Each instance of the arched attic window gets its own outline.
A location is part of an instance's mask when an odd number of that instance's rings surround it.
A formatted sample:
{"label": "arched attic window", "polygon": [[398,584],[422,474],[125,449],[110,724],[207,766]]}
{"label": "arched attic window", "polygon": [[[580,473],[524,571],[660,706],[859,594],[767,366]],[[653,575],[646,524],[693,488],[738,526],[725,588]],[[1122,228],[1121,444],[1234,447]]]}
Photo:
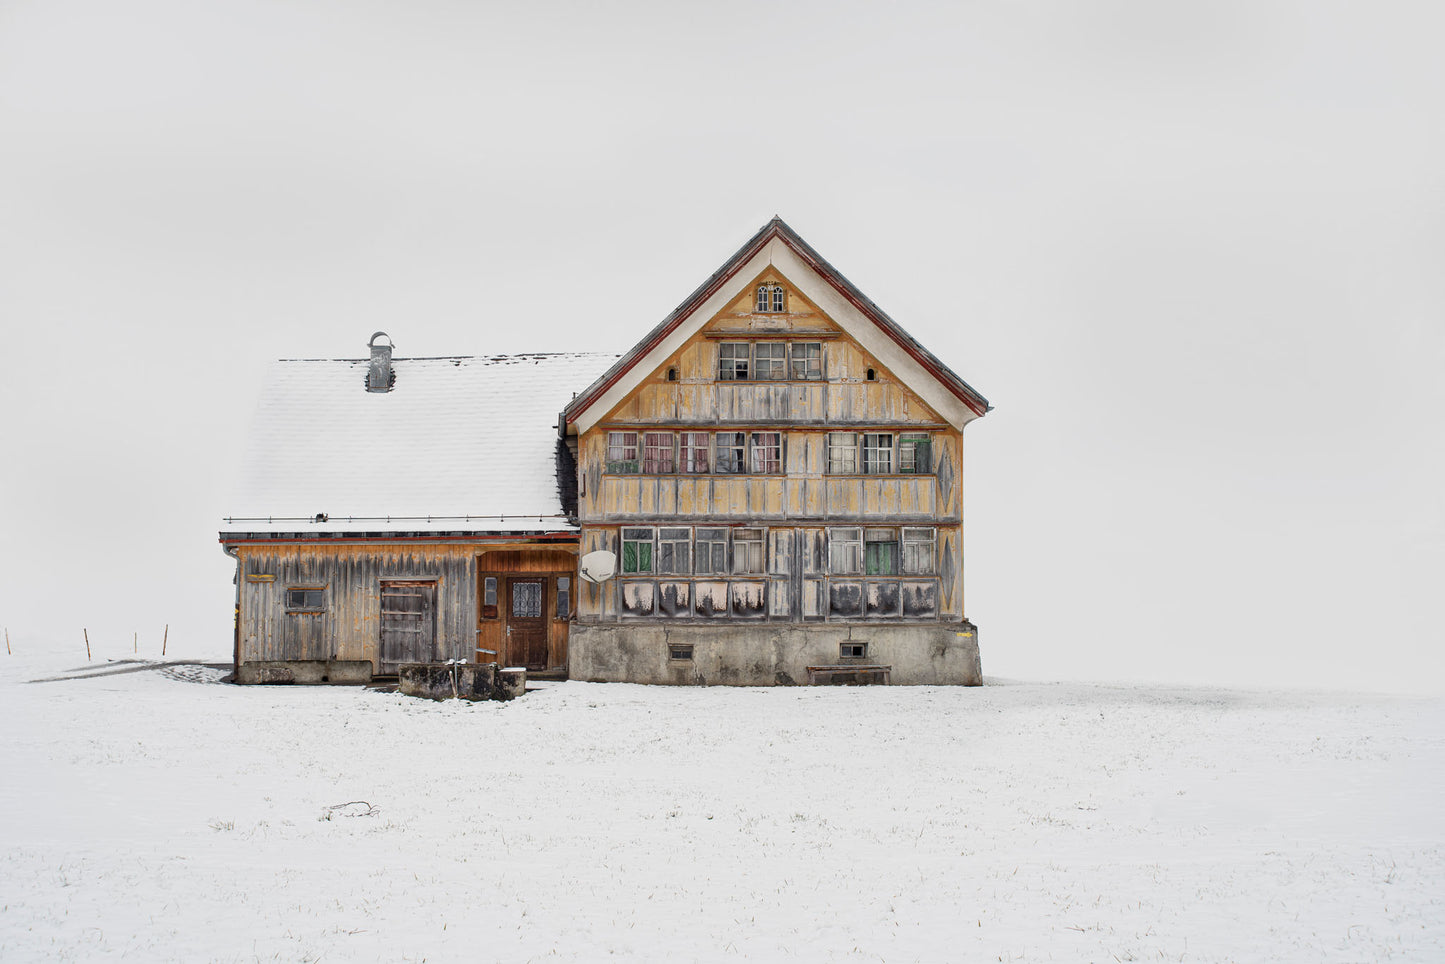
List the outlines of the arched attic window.
{"label": "arched attic window", "polygon": [[786,310],[786,299],[784,287],[780,284],[771,284],[765,283],[759,285],[756,290],[755,311],[762,312],[780,313]]}

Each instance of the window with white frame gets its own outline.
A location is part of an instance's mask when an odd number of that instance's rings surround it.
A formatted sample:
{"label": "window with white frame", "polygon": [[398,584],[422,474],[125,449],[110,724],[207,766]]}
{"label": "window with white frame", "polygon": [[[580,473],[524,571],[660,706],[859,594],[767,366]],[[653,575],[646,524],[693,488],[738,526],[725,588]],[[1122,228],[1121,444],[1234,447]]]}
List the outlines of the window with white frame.
{"label": "window with white frame", "polygon": [[684,432],[679,435],[680,448],[679,471],[690,474],[701,474],[709,472],[709,435],[705,433]]}
{"label": "window with white frame", "polygon": [[847,528],[832,528],[828,529],[829,573],[834,574],[849,575],[862,573],[863,564],[862,529],[854,527]]}
{"label": "window with white frame", "polygon": [[635,474],[639,472],[640,466],[638,455],[638,432],[609,432],[606,466],[608,473],[625,474]]}
{"label": "window with white frame", "polygon": [[781,380],[787,378],[787,344],[783,342],[759,342],[754,347],[754,378],[760,380]]}
{"label": "window with white frame", "polygon": [[898,530],[894,528],[869,528],[864,530],[864,551],[865,573],[869,575],[896,575],[899,571],[899,553]]}
{"label": "window with white frame", "polygon": [[918,575],[934,574],[935,570],[935,532],[934,528],[916,527],[905,527],[902,531],[902,570],[903,574]]}
{"label": "window with white frame", "polygon": [[781,472],[781,435],[777,432],[756,432],[751,434],[750,457],[750,470],[752,474],[776,474]]}
{"label": "window with white frame", "polygon": [[696,532],[695,553],[695,573],[700,574],[726,574],[728,570],[727,560],[728,554],[728,530],[724,528],[698,528]]}
{"label": "window with white frame", "polygon": [[757,528],[741,528],[733,530],[733,559],[732,572],[736,574],[764,573],[764,530]]}
{"label": "window with white frame", "polygon": [[898,473],[903,474],[926,474],[932,471],[930,436],[926,434],[902,434],[898,440]]}
{"label": "window with white frame", "polygon": [[822,343],[794,343],[789,346],[790,360],[790,378],[796,380],[822,380]]}
{"label": "window with white frame", "polygon": [[745,380],[749,378],[749,366],[751,345],[747,343],[736,343],[727,342],[719,344],[719,371],[718,376],[720,380]]}
{"label": "window with white frame", "polygon": [[837,475],[857,474],[858,437],[856,433],[833,432],[827,435],[828,455],[828,474]]}
{"label": "window with white frame", "polygon": [[747,437],[745,433],[719,432],[716,436],[716,448],[715,471],[721,474],[740,474],[746,472],[746,443]]}
{"label": "window with white frame", "polygon": [[650,573],[654,571],[653,558],[653,530],[649,528],[623,528],[622,533],[622,570],[623,574]]}
{"label": "window with white frame", "polygon": [[691,570],[691,531],[687,528],[664,528],[658,530],[656,569],[657,573],[676,574],[689,574]]}
{"label": "window with white frame", "polygon": [[672,433],[664,433],[648,432],[643,435],[643,466],[642,470],[644,474],[670,474],[674,472],[674,437]]}
{"label": "window with white frame", "polygon": [[755,311],[760,312],[783,312],[785,308],[785,290],[782,285],[774,283],[763,283],[758,286],[755,293]]}
{"label": "window with white frame", "polygon": [[862,470],[864,474],[890,474],[893,469],[893,436],[887,433],[865,433],[863,436],[862,457]]}

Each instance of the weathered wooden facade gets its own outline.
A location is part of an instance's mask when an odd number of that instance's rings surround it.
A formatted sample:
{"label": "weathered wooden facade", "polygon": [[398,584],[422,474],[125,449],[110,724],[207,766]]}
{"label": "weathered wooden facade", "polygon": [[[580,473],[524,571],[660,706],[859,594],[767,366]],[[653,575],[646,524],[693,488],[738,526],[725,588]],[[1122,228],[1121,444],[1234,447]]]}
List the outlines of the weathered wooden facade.
{"label": "weathered wooden facade", "polygon": [[[848,680],[905,683],[980,683],[976,630],[964,615],[962,428],[990,406],[776,218],[624,356],[567,355],[391,360],[389,346],[374,346],[371,360],[288,363],[249,459],[257,495],[221,536],[238,565],[237,679],[339,681],[393,672],[402,661],[493,661],[595,680],[766,685]],[[380,441],[428,468],[405,478],[367,470]],[[481,413],[512,434],[478,441]]]}
{"label": "weathered wooden facade", "polygon": [[582,586],[569,666],[578,678],[653,682],[794,683],[884,672],[893,683],[975,683],[981,681],[975,628],[963,616],[962,428],[989,409],[986,401],[918,344],[778,219],[773,221],[564,412],[565,431],[576,436],[579,476],[578,518],[582,556],[603,551],[619,560],[615,578]]}

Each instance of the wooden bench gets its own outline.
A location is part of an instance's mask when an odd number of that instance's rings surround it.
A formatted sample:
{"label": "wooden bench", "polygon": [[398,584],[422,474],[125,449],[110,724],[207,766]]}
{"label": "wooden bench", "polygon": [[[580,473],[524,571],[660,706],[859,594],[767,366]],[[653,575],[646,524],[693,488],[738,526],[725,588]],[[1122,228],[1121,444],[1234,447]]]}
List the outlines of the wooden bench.
{"label": "wooden bench", "polygon": [[875,664],[859,664],[812,665],[807,667],[809,685],[889,685],[891,676],[891,666]]}

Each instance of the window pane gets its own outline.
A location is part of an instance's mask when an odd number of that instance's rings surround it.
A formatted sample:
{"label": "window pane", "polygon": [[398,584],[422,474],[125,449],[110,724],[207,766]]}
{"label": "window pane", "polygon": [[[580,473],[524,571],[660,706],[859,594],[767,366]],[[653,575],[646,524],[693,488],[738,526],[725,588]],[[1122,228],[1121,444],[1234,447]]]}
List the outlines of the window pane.
{"label": "window pane", "polygon": [[780,433],[773,432],[751,434],[751,473],[756,474],[775,474],[781,472],[780,443]]}
{"label": "window pane", "polygon": [[779,380],[786,377],[786,344],[782,342],[764,342],[756,345],[754,349],[754,359],[755,365],[754,378],[761,380]]}
{"label": "window pane", "polygon": [[864,434],[863,439],[863,473],[868,474],[887,474],[892,472],[892,434]]}
{"label": "window pane", "polygon": [[497,577],[486,577],[484,580],[484,592],[483,605],[496,606],[497,588]]}
{"label": "window pane", "polygon": [[853,433],[829,433],[828,438],[828,474],[855,474],[857,470],[857,435]]}
{"label": "window pane", "polygon": [[929,435],[904,435],[899,437],[899,472],[909,474],[925,474],[931,472],[931,449]]}
{"label": "window pane", "polygon": [[644,433],[644,444],[643,472],[647,474],[670,474],[674,471],[673,452],[673,435],[669,433]]}
{"label": "window pane", "polygon": [[780,285],[774,285],[772,288],[772,303],[771,310],[774,312],[784,312],[785,304],[784,288]]}
{"label": "window pane", "polygon": [[567,619],[570,614],[570,577],[558,577],[556,593],[556,619]]}
{"label": "window pane", "polygon": [[636,474],[640,468],[638,457],[638,434],[634,432],[613,432],[608,435],[607,471],[611,473]]}
{"label": "window pane", "polygon": [[757,312],[767,312],[769,303],[769,292],[767,284],[763,284],[758,287],[756,291],[756,298],[755,307]]}
{"label": "window pane", "polygon": [[719,380],[746,380],[749,376],[750,345],[746,343],[724,343],[719,345]]}
{"label": "window pane", "polygon": [[717,433],[717,448],[715,470],[719,473],[735,474],[744,472],[746,465],[745,459],[746,437],[744,433]]}
{"label": "window pane", "polygon": [[909,574],[932,574],[935,570],[935,537],[933,528],[904,528],[903,533],[903,547],[902,572]]}
{"label": "window pane", "polygon": [[763,529],[734,529],[733,536],[733,563],[732,572],[737,573],[763,573]]}
{"label": "window pane", "polygon": [[821,380],[821,343],[798,343],[790,345],[790,360],[791,370],[790,375],[791,379],[814,380]]}
{"label": "window pane", "polygon": [[836,528],[828,530],[829,554],[829,571],[834,574],[858,574],[862,568],[862,550],[861,531],[856,528]]}
{"label": "window pane", "polygon": [[680,472],[699,474],[709,472],[709,438],[707,433],[683,433],[680,438],[681,448]]}

